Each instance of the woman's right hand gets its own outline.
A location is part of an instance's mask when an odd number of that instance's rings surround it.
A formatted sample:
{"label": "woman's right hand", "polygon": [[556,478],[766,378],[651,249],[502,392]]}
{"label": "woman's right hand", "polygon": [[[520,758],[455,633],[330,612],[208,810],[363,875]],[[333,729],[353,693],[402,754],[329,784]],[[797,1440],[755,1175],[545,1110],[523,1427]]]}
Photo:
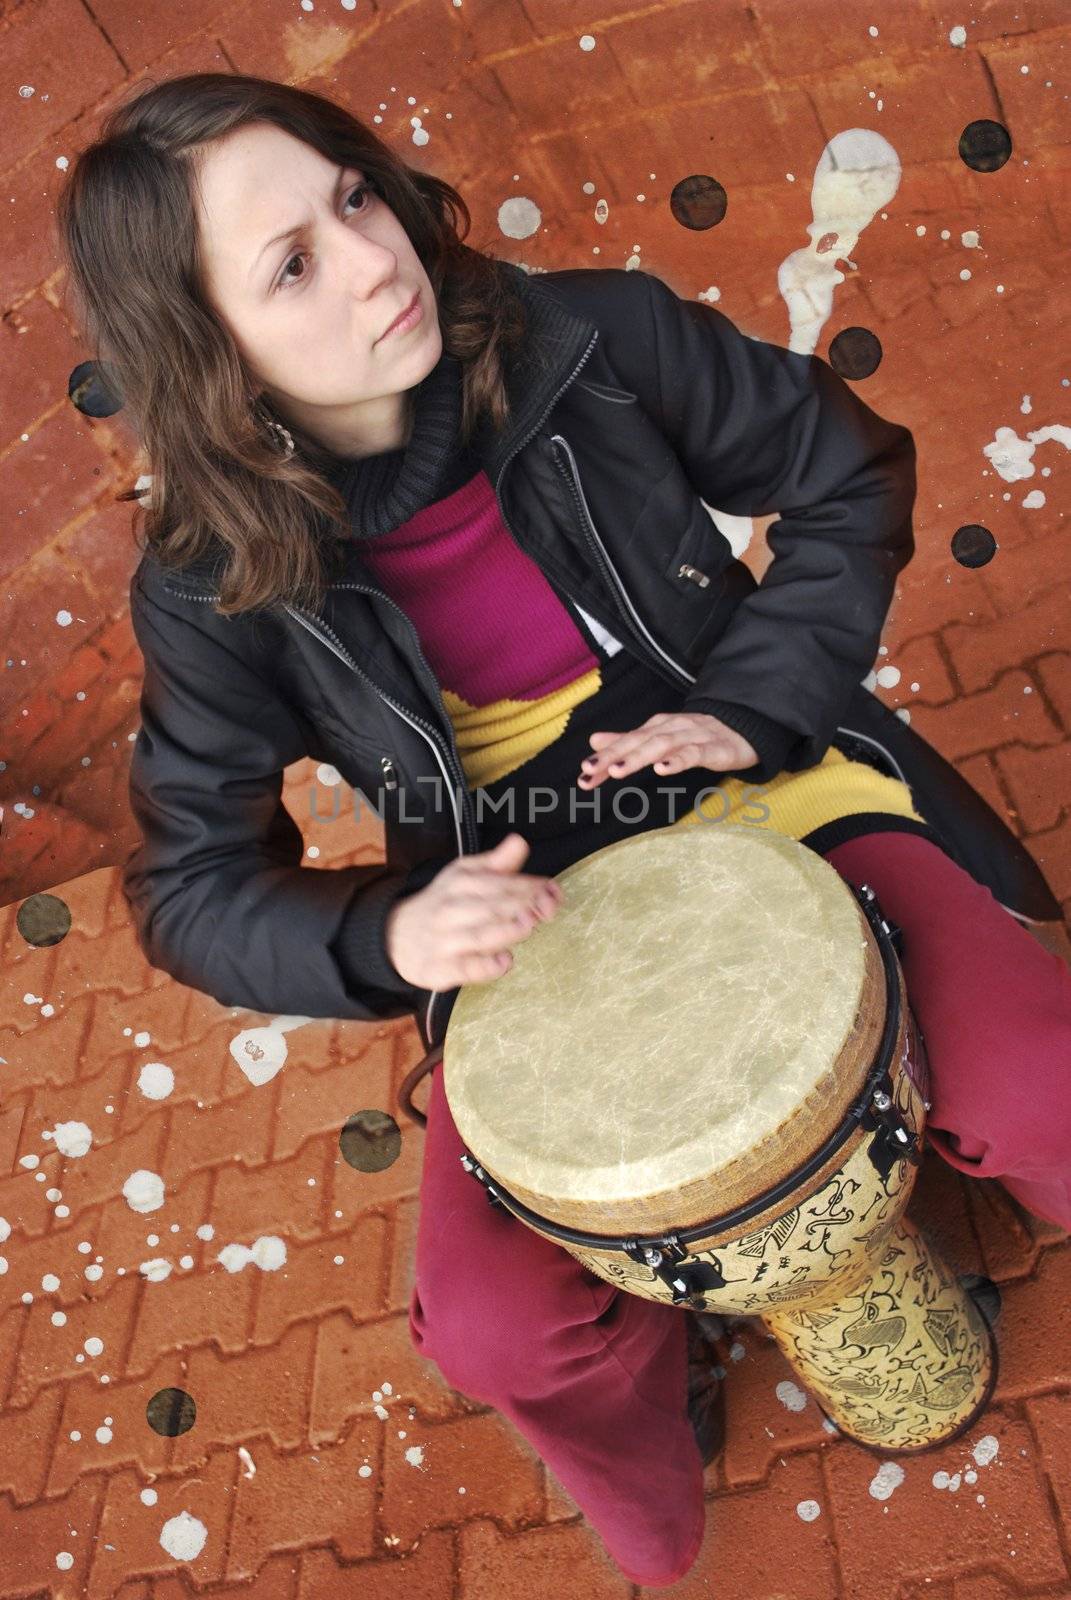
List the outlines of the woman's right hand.
{"label": "woman's right hand", "polygon": [[438,873],[424,889],[397,902],[387,916],[385,928],[387,956],[403,979],[421,989],[443,991],[468,983],[491,980],[509,970],[514,962],[510,947],[528,937],[537,921],[551,919],[563,897],[556,880],[520,872],[530,848],[523,836],[511,832],[493,850],[456,858]]}

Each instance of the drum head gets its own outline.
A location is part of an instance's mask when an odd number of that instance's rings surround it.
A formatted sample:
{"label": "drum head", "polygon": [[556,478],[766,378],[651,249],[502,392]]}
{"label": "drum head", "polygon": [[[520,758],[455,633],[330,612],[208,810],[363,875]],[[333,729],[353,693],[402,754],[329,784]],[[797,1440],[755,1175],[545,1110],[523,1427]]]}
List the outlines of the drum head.
{"label": "drum head", "polygon": [[[873,1028],[861,1026],[866,975],[880,987],[881,957],[852,890],[829,863],[798,841],[744,824],[718,823],[687,828],[667,827],[609,845],[559,874],[564,900],[555,917],[514,947],[514,967],[498,979],[462,987],[450,1016],[443,1052],[444,1090],[457,1127],[473,1155],[510,1190],[545,1197],[544,1215],[577,1216],[576,1203],[591,1202],[593,1219],[602,1208],[686,1188],[731,1167],[751,1173],[756,1193],[791,1157],[812,1151],[839,1120],[873,1060]],[[786,1141],[782,1131],[803,1117],[802,1131]]]}

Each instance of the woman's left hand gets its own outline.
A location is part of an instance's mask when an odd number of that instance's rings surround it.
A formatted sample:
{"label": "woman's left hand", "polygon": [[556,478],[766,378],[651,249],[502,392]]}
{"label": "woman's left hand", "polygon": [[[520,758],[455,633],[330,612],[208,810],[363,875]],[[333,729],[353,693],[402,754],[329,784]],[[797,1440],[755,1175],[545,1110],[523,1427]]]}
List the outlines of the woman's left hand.
{"label": "woman's left hand", "polygon": [[759,755],[745,738],[712,715],[697,713],[655,714],[638,728],[624,733],[596,732],[589,737],[596,754],[584,760],[578,786],[585,788],[594,788],[607,777],[620,778],[649,764],[659,773],[670,773],[701,765],[717,772],[749,768],[758,762]]}

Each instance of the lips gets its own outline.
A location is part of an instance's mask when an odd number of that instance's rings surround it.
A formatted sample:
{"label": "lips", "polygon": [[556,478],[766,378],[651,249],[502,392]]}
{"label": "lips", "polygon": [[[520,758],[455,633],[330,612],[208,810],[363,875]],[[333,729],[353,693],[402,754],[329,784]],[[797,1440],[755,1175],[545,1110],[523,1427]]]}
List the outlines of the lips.
{"label": "lips", "polygon": [[400,322],[412,311],[419,297],[419,290],[412,298],[402,311],[384,331],[380,338],[385,337]]}

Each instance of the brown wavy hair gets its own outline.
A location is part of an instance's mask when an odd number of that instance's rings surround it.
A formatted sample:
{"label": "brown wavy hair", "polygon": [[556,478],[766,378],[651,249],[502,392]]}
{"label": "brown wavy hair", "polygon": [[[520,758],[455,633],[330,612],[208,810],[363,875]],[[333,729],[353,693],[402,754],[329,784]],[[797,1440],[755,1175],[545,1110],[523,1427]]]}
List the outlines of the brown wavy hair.
{"label": "brown wavy hair", "polygon": [[[324,472],[335,458],[290,422],[296,453],[286,460],[264,419],[273,415],[264,397],[254,406],[256,386],[231,336],[203,292],[193,187],[198,148],[254,120],[273,123],[333,161],[358,167],[402,223],[435,291],[444,350],[460,360],[463,376],[461,442],[467,445],[481,416],[497,431],[509,420],[503,357],[524,340],[524,305],[495,258],[463,244],[472,220],[462,196],[447,182],[410,167],[357,118],[331,100],[303,89],[258,77],[207,72],[174,77],[152,85],[110,112],[96,141],[79,154],[58,201],[59,242],[76,313],[108,388],[130,416],[153,480],[149,497],[133,487],[114,498],[139,503],[134,515],[134,542],[170,569],[184,568],[221,542],[228,554],[215,609],[228,616],[285,600],[316,609],[323,600],[331,551],[351,536],[343,499]],[[136,530],[139,514],[145,517],[143,541]]]}

